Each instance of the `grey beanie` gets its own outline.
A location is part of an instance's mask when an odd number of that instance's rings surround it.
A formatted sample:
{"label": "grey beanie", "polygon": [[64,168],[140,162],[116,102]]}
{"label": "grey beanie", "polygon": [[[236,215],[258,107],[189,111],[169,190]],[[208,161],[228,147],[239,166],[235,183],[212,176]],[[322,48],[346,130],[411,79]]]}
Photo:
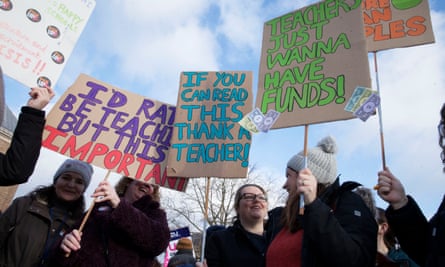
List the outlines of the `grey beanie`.
{"label": "grey beanie", "polygon": [[91,165],[85,162],[75,159],[67,159],[58,169],[54,175],[53,182],[54,184],[58,178],[62,173],[69,172],[73,172],[77,173],[81,175],[85,183],[85,191],[86,189],[90,183],[93,172],[93,169]]}
{"label": "grey beanie", "polygon": [[[337,151],[337,146],[335,141],[333,137],[327,136],[318,142],[317,146],[307,150],[307,167],[310,169],[317,180],[317,182],[325,185],[332,184],[335,180],[337,176],[337,165],[335,155]],[[304,152],[302,151],[295,155],[288,161],[287,166],[297,172],[304,168]]]}

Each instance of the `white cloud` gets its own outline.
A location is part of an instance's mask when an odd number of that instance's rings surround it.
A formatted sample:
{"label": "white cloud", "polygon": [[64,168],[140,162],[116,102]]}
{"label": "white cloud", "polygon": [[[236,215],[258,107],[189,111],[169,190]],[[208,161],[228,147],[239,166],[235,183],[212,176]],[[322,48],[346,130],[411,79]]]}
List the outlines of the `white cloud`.
{"label": "white cloud", "polygon": [[[263,26],[265,21],[302,7],[313,1],[282,2],[278,1],[241,1],[229,0],[217,1],[193,0],[189,1],[169,0],[158,2],[113,0],[109,1],[97,1],[97,6],[70,58],[58,84],[56,101],[81,72],[113,85],[162,101],[175,104],[180,72],[186,70],[215,70],[228,68],[252,70],[257,78]],[[385,144],[386,163],[405,184],[408,192],[415,196],[428,217],[434,213],[442,197],[445,184],[437,143],[438,112],[445,98],[445,82],[443,74],[445,67],[444,45],[445,41],[445,15],[442,7],[442,12],[431,11],[436,42],[433,44],[378,52],[378,62],[383,111],[382,115]],[[309,146],[314,146],[319,139],[328,134],[335,136],[339,145],[339,171],[343,174],[342,179],[355,179],[370,187],[376,182],[376,174],[382,165],[378,117],[374,116],[364,123],[357,119],[309,126]],[[254,135],[250,155],[250,163],[269,170],[276,179],[277,187],[281,187],[284,180],[284,167],[288,159],[303,148],[303,126],[285,129]],[[29,183],[20,186],[17,195],[25,194],[37,185],[51,183],[54,171],[65,158],[42,148],[42,154],[35,172]],[[105,170],[98,169],[95,175],[95,183],[105,176]],[[7,92],[7,98],[22,98],[11,92]],[[432,7],[438,5],[439,1],[433,1]],[[373,71],[372,56],[369,68]],[[92,183],[89,190],[93,190],[96,184]]]}

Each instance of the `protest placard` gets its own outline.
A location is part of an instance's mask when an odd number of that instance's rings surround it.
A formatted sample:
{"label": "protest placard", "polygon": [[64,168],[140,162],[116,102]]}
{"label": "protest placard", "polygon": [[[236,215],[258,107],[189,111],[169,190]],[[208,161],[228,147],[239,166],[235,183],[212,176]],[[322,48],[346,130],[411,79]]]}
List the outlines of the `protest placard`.
{"label": "protest placard", "polygon": [[45,1],[1,1],[0,6],[0,60],[4,73],[28,87],[54,87],[62,71],[96,4],[95,0],[77,0],[73,1],[53,0]]}
{"label": "protest placard", "polygon": [[176,110],[175,106],[144,97],[102,82],[86,75],[81,74],[75,82],[59,99],[48,115],[43,136],[43,146],[64,155],[82,160],[95,165],[129,177],[147,182],[153,182],[162,186],[181,191],[186,191],[187,178],[167,177],[166,167]]}
{"label": "protest placard", "polygon": [[363,15],[365,27],[365,33],[367,40],[368,51],[376,51],[394,48],[405,47],[431,43],[434,43],[434,35],[431,22],[429,5],[428,0],[382,0],[378,1],[374,0],[362,0]]}
{"label": "protest placard", "polygon": [[332,121],[350,119],[354,117],[351,113],[345,111],[344,106],[357,86],[370,87],[370,74],[361,5],[361,1],[322,1],[273,19],[264,24],[262,49],[258,82],[258,92],[255,105],[265,114],[272,109],[281,113],[272,128],[280,128]]}
{"label": "protest placard", "polygon": [[168,163],[168,175],[186,177],[209,177],[232,178],[243,178],[247,176],[247,171],[251,138],[251,133],[238,123],[244,115],[252,110],[252,71],[221,71],[219,72],[185,72],[181,73],[177,107],[177,111]]}

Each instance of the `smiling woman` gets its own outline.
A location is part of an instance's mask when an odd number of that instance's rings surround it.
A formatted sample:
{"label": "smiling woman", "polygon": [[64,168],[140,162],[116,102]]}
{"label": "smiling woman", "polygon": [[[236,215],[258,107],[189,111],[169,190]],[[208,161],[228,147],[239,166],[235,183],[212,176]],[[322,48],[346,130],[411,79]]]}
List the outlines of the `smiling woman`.
{"label": "smiling woman", "polygon": [[85,205],[83,194],[89,185],[93,171],[91,165],[81,161],[72,159],[68,159],[59,167],[54,176],[54,180],[52,185],[36,189],[28,195],[15,199],[13,203],[0,217],[0,266],[48,266],[48,260],[51,256],[51,252],[55,246],[59,243],[64,234],[71,229],[76,222],[82,217]]}
{"label": "smiling woman", "polygon": [[205,255],[208,267],[225,266],[238,267],[260,267],[265,266],[266,239],[264,233],[264,221],[268,210],[267,195],[265,190],[257,184],[245,184],[238,189],[235,195],[234,206],[236,213],[236,219],[233,225],[229,228],[212,233],[207,242],[205,250]]}
{"label": "smiling woman", "polygon": [[160,208],[159,186],[155,184],[144,183],[129,177],[122,177],[114,189],[108,181],[101,181],[93,194],[96,203],[95,207],[87,221],[82,234],[76,229],[65,236],[61,243],[54,260],[57,266],[145,266],[152,266],[155,256],[166,250],[170,237],[165,211]]}

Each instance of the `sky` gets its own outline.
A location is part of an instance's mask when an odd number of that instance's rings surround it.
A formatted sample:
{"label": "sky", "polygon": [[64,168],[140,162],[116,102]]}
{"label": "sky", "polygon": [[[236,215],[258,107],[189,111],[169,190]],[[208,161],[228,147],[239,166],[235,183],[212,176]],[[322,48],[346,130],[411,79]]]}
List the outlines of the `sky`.
{"label": "sky", "polygon": [[[65,67],[55,87],[56,95],[46,110],[50,110],[52,106],[63,93],[76,79],[81,72],[97,79],[120,88],[170,104],[176,105],[180,73],[184,71],[253,70],[253,88],[256,95],[263,26],[264,22],[303,7],[316,1],[292,1],[188,0],[140,1],[136,0],[118,1],[97,1],[96,6]],[[428,218],[434,214],[444,194],[445,182],[438,143],[437,125],[439,120],[439,111],[445,99],[445,52],[445,3],[441,0],[429,0],[435,40],[434,44],[388,50],[377,53],[378,71],[382,113],[382,129],[376,115],[365,122],[356,119],[309,125],[308,146],[313,148],[321,138],[330,135],[336,139],[339,150],[337,155],[338,169],[342,181],[355,180],[372,189],[377,180],[377,172],[382,169],[380,129],[383,133],[386,164],[403,183],[407,192],[416,199]],[[274,179],[277,187],[281,187],[285,179],[284,170],[289,158],[303,149],[304,127],[291,127],[253,135],[249,162]],[[43,147],[34,173],[27,184],[20,185],[15,196],[26,194],[37,186],[51,184],[56,169],[66,158]],[[16,115],[26,102],[28,89],[6,76],[6,103]],[[87,193],[91,193],[107,172],[95,166],[95,174]],[[369,61],[373,88],[376,89],[373,57],[369,55]],[[387,206],[376,196],[377,206]]]}

